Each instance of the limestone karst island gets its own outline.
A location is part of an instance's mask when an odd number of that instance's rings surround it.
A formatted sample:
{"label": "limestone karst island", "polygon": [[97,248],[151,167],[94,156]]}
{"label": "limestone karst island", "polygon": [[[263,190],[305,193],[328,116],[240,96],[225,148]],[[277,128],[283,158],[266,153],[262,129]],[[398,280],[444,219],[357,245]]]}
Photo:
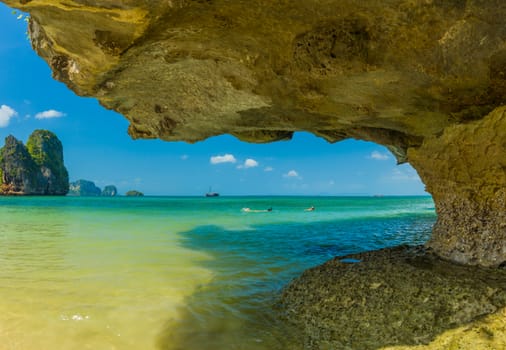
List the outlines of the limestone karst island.
{"label": "limestone karst island", "polygon": [[[396,162],[413,166],[430,196],[228,196],[204,177],[200,197],[156,197],[129,190],[128,198],[0,197],[0,263],[0,327],[0,343],[11,349],[133,349],[364,350],[506,350],[506,0],[302,0],[298,1],[226,0],[0,0],[28,22],[28,35],[34,52],[50,66],[53,77],[80,96],[94,98],[106,109],[119,113],[129,122],[127,133],[133,138],[196,143],[225,133],[250,144],[288,141],[298,132],[310,133],[331,143],[352,139],[383,145]],[[62,145],[52,133],[37,130],[24,145],[10,135],[0,153],[1,194],[65,195],[69,190],[68,174],[63,164]],[[249,158],[240,161],[224,151],[205,166],[226,165],[235,171],[259,170],[259,162]],[[80,180],[70,185],[75,193],[86,187],[97,196],[117,194],[117,188],[101,188]],[[308,177],[288,168],[277,177],[294,181],[286,188],[303,188]],[[135,188],[146,180],[125,178],[121,187]],[[144,155],[155,162],[177,164],[175,159]],[[190,181],[204,169],[196,167],[179,181]],[[205,189],[211,185],[221,196],[204,198]],[[276,172],[276,166],[265,166],[261,174]],[[185,154],[176,161],[192,159]]]}
{"label": "limestone karst island", "polygon": [[36,130],[30,136],[26,146],[12,135],[8,136],[5,140],[5,144],[0,150],[0,195],[66,195],[69,190],[69,182],[68,173],[64,165],[62,144],[55,134],[46,130]]}

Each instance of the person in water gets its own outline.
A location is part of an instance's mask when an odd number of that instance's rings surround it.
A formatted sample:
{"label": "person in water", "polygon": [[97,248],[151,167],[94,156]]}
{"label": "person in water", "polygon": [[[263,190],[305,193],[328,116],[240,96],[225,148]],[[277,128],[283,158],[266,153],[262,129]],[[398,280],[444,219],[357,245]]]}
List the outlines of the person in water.
{"label": "person in water", "polygon": [[249,208],[245,207],[247,208],[244,208],[240,209],[244,212],[272,212],[272,207],[269,208],[265,210],[253,210]]}
{"label": "person in water", "polygon": [[305,209],[305,211],[314,211],[315,209],[315,207],[313,206],[310,207]]}

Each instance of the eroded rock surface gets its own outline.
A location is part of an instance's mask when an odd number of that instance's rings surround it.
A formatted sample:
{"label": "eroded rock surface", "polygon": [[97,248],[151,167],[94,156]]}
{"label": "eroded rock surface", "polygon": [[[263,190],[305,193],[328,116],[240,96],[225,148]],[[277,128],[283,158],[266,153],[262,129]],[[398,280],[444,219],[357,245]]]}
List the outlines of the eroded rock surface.
{"label": "eroded rock surface", "polygon": [[[506,306],[506,270],[459,266],[449,263],[420,247],[400,247],[336,258],[305,272],[283,291],[281,306],[288,320],[299,326],[305,338],[306,349],[380,349],[403,345],[402,349],[409,349],[415,345],[427,345],[426,349],[502,349],[506,344],[506,337],[501,332],[505,326],[503,310]],[[481,347],[474,347],[469,344],[477,344],[474,332],[456,331],[460,336],[460,340],[449,334],[444,334],[437,338],[442,332],[463,326],[469,331],[473,329],[484,336],[478,336]],[[491,322],[473,322],[497,311],[502,312],[489,317]],[[451,347],[452,342],[463,347]]]}
{"label": "eroded rock surface", "polygon": [[[49,63],[55,76],[80,95],[97,97],[104,107],[121,112],[130,122],[129,132],[132,137],[195,142],[214,135],[228,133],[251,143],[289,139],[294,131],[309,131],[332,142],[350,138],[373,141],[388,147],[401,163],[407,161],[414,165],[434,197],[440,217],[430,244],[442,256],[467,264],[498,265],[506,261],[504,238],[504,196],[506,147],[503,129],[506,88],[506,2],[502,0],[320,0],[294,1],[247,0],[110,0],[3,0],[6,4],[31,12],[30,33],[35,50]],[[475,182],[485,173],[486,180]],[[484,151],[488,159],[480,161]]]}
{"label": "eroded rock surface", "polygon": [[432,194],[437,206],[438,218],[428,245],[441,256],[460,263],[468,263],[489,266],[495,266],[504,262],[506,254],[506,108],[499,108],[481,120],[448,127],[441,136],[426,139],[421,148],[409,150],[409,160],[418,170],[420,175],[426,182],[428,191]]}

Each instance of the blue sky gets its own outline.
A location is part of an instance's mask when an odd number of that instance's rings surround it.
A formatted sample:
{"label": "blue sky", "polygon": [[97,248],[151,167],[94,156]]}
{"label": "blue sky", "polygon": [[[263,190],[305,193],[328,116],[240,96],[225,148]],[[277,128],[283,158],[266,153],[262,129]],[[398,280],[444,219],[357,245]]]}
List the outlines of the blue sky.
{"label": "blue sky", "polygon": [[397,166],[394,158],[385,147],[372,143],[352,140],[331,144],[308,133],[297,133],[291,141],[257,145],[244,143],[227,134],[194,144],[153,140],[131,140],[127,133],[128,122],[119,114],[103,109],[95,99],[78,97],[63,84],[52,79],[50,70],[46,63],[33,52],[26,37],[26,23],[4,5],[0,3],[0,19],[2,26],[0,33],[0,146],[3,146],[3,139],[10,134],[25,142],[34,129],[47,129],[53,131],[63,143],[65,161],[71,180],[84,179],[92,180],[100,187],[110,184],[117,185],[120,194],[134,188],[148,195],[203,195],[211,185],[213,190],[225,195],[425,195],[424,187],[415,170],[408,164]]}

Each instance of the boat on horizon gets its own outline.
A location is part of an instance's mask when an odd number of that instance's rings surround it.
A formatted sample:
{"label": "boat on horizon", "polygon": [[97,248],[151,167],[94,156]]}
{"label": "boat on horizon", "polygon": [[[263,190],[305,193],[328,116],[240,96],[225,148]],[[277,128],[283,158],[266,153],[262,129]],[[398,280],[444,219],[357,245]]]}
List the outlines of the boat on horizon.
{"label": "boat on horizon", "polygon": [[208,192],[205,195],[205,197],[218,197],[219,195],[219,193],[217,192],[213,192],[211,188],[210,188]]}

